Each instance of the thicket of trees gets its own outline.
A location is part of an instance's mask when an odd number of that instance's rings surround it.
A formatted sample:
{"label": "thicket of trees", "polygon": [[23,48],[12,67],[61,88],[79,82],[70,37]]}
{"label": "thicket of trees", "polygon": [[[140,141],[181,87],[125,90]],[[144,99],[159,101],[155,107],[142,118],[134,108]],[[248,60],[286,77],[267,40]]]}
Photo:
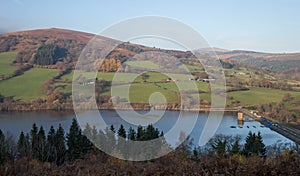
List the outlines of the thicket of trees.
{"label": "thicket of trees", "polygon": [[246,157],[253,156],[266,157],[267,155],[267,151],[260,132],[257,133],[259,134],[252,133],[251,130],[245,140],[245,144],[243,145],[239,144],[241,143],[241,137],[239,136],[234,136],[236,137],[230,136],[218,135],[212,139],[209,143],[209,145],[208,152],[219,155],[242,155]]}
{"label": "thicket of trees", "polygon": [[120,60],[112,58],[108,59],[104,59],[101,64],[100,69],[100,71],[105,72],[114,72],[118,71],[118,69],[122,67],[122,64]]}
{"label": "thicket of trees", "polygon": [[255,133],[249,132],[249,133],[246,139],[246,142],[242,151],[243,154],[247,156],[251,155],[255,155],[265,157],[266,155],[266,148],[264,143],[263,142],[261,135],[261,134],[259,131],[257,135]]}
{"label": "thicket of trees", "polygon": [[66,55],[66,50],[58,47],[58,45],[52,44],[46,44],[48,45],[43,45],[39,47],[35,55],[34,54],[33,62],[34,64],[43,65],[51,65],[56,64],[59,58],[67,56]]}
{"label": "thicket of trees", "polygon": [[[73,119],[69,131],[66,135],[61,125],[55,130],[52,125],[47,133],[42,126],[39,127],[34,123],[29,133],[21,132],[17,142],[14,141],[11,135],[5,136],[0,129],[0,164],[17,159],[23,158],[27,158],[44,162],[54,163],[58,166],[64,164],[69,163],[83,157],[86,154],[97,150],[91,141],[93,141],[97,147],[101,147],[98,145],[107,145],[102,147],[110,148],[112,152],[121,152],[125,147],[129,147],[129,139],[133,141],[144,141],[158,138],[164,134],[149,124],[145,129],[141,126],[137,127],[137,131],[130,127],[127,132],[122,124],[119,128],[117,132],[112,124],[108,130],[108,128],[104,131],[98,130],[94,127],[92,128],[87,124],[83,132],[75,119]],[[137,154],[142,154],[151,148],[145,146],[145,149],[134,149],[141,151]],[[158,146],[151,146],[152,149],[159,150]]]}
{"label": "thicket of trees", "polygon": [[56,131],[52,125],[47,135],[42,125],[38,128],[36,124],[33,124],[32,128],[29,134],[22,131],[16,144],[11,137],[7,138],[0,129],[0,163],[17,159],[22,158],[28,158],[42,162],[56,163],[57,165],[61,165],[79,158],[81,154],[87,153],[92,149],[92,145],[90,141],[82,134],[76,120],[74,119],[70,128],[70,130],[66,137],[64,130],[60,124]]}

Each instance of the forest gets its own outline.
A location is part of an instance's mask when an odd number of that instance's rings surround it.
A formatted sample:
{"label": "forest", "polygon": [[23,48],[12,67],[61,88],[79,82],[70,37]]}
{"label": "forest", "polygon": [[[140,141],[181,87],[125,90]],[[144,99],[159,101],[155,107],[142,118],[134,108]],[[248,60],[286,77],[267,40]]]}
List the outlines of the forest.
{"label": "forest", "polygon": [[[103,131],[99,130],[87,124],[83,132],[74,118],[67,134],[64,130],[61,125],[56,129],[52,126],[47,133],[43,127],[33,124],[29,133],[21,132],[17,141],[9,133],[5,134],[0,130],[0,175],[216,175],[220,174],[225,175],[299,175],[300,151],[298,145],[282,148],[279,146],[275,146],[267,148],[263,142],[260,132],[257,134],[249,132],[243,144],[241,137],[226,136],[218,135],[211,139],[205,148],[192,146],[192,139],[188,138],[177,148],[168,154],[160,158],[136,162],[118,159],[108,155],[98,149],[91,141],[103,140],[101,144],[111,146],[111,150],[115,152],[121,151],[120,147],[128,147],[127,144],[131,141],[144,141],[159,138],[164,143],[163,132],[152,126],[151,124],[146,127],[139,126],[136,130],[130,127],[127,131],[122,124],[117,130],[113,125]],[[158,146],[145,146],[141,148],[139,154],[146,154],[150,150],[160,152],[165,145]],[[122,137],[124,141],[118,140]]]}

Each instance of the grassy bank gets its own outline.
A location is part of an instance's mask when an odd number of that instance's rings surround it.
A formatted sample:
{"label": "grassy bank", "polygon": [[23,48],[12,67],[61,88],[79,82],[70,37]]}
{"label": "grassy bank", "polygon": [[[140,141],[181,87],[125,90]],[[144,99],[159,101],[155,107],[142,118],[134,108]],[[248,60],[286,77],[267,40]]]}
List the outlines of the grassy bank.
{"label": "grassy bank", "polygon": [[3,81],[0,82],[0,94],[4,95],[5,96],[13,96],[15,100],[16,99],[20,99],[24,101],[30,101],[39,98],[44,98],[46,97],[46,93],[42,90],[42,86],[44,82],[45,82],[49,79],[54,76],[58,73],[58,71],[53,69],[48,69],[34,68],[27,71],[23,74],[19,76],[11,78],[11,79]]}

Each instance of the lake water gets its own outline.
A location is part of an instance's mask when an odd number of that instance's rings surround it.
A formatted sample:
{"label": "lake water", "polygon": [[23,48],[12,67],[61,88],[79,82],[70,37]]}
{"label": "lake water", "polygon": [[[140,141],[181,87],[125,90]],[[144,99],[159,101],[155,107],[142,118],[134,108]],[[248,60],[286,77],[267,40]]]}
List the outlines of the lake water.
{"label": "lake water", "polygon": [[[0,129],[4,132],[9,132],[17,138],[21,131],[25,132],[29,132],[34,122],[39,126],[41,125],[48,131],[51,125],[58,127],[60,123],[64,128],[67,133],[71,124],[72,118],[76,118],[75,114],[71,112],[58,112],[49,111],[45,112],[0,112]],[[271,145],[277,143],[291,143],[292,141],[277,133],[263,126],[259,123],[246,116],[247,120],[242,124],[238,124],[236,113],[225,113],[219,126],[215,134],[232,135],[241,135],[243,142],[249,131],[251,131],[256,133],[260,131],[262,135],[265,145]],[[178,111],[156,111],[163,114],[161,118],[154,119],[158,117],[152,116],[148,118],[154,118],[153,125],[164,132],[164,134],[168,133],[172,128],[178,119],[179,113]],[[132,125],[123,119],[119,117],[118,112],[106,110],[101,110],[100,113],[108,127],[112,124],[117,128],[122,124],[128,129],[130,125],[136,129],[136,125]],[[192,128],[191,137],[197,145],[203,128],[208,118],[208,113],[199,113],[194,128],[192,125],[187,128]],[[148,111],[127,111],[122,111],[122,115],[133,118],[130,120],[137,121],[142,117],[135,117],[135,113],[142,114],[141,116]],[[100,117],[89,118],[95,114],[91,112],[85,112],[85,117],[90,119],[89,122],[91,126],[96,125],[95,119]],[[183,112],[183,118],[188,119],[195,115],[196,112]]]}

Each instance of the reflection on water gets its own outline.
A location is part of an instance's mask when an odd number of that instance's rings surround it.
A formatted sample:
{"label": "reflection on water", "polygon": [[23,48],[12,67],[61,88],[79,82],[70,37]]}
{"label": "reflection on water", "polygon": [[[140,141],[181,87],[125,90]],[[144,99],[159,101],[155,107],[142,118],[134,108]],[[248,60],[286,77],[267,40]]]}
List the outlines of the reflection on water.
{"label": "reflection on water", "polygon": [[[47,111],[45,112],[11,112],[7,113],[1,112],[0,115],[0,129],[5,132],[8,131],[17,137],[21,131],[29,132],[33,123],[35,123],[39,126],[41,125],[47,130],[49,130],[50,126],[58,127],[61,123],[67,133],[68,130],[71,123],[71,119],[75,117],[74,113],[66,112]],[[290,140],[275,132],[263,126],[258,122],[254,121],[250,118],[246,116],[244,121],[237,121],[237,115],[233,113],[225,113],[223,118],[221,124],[217,130],[216,134],[231,135],[239,135],[244,139],[250,131],[256,133],[260,131],[262,135],[264,141],[267,145],[271,145],[280,142],[291,142]],[[158,120],[154,120],[157,122],[153,125],[166,133],[173,127],[177,120],[179,115],[179,111],[167,111],[163,113],[163,117]],[[115,111],[101,110],[100,113],[103,118],[105,123],[109,126],[113,124],[117,129],[121,123],[128,129],[130,125],[131,126],[136,128],[136,125],[132,125],[123,119],[121,119]],[[194,143],[198,145],[199,138],[201,134],[208,117],[208,113],[199,113],[199,116],[195,125],[191,133],[191,137],[194,139]],[[144,118],[143,114],[139,117],[140,116],[131,117],[132,111],[123,111],[122,113],[126,115],[134,120],[138,120],[140,118]],[[185,112],[182,117],[187,119],[192,116],[194,112]],[[96,125],[100,125],[94,120],[90,120],[91,126]],[[145,114],[145,111],[137,111],[138,113]],[[85,112],[87,118],[89,116],[90,112]],[[95,119],[100,117],[94,117]]]}
{"label": "reflection on water", "polygon": [[244,121],[242,120],[237,120],[238,124],[239,127],[242,128],[244,124]]}

